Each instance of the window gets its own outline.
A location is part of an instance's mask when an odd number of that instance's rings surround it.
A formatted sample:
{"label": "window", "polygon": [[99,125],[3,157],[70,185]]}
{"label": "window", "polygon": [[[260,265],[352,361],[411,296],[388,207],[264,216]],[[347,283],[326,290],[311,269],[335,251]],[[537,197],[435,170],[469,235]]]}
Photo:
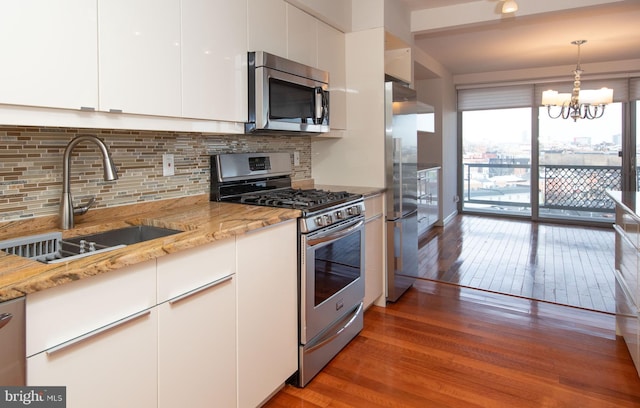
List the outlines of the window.
{"label": "window", "polygon": [[[570,91],[571,81],[556,84],[499,86],[458,90],[458,109],[460,117],[460,194],[463,212],[484,212],[545,218],[571,219],[590,222],[613,222],[614,205],[606,194],[606,189],[620,189],[627,185],[622,178],[622,156],[624,146],[635,146],[635,131],[640,110],[633,102],[631,144],[626,144],[623,113],[630,96],[640,100],[640,78],[590,81],[583,81],[583,89],[596,89],[605,85],[614,89],[614,103],[607,106],[603,117],[592,120],[551,119],[547,113],[547,108],[539,106],[542,92],[547,89],[555,89],[561,92]],[[640,153],[640,143],[634,151],[626,154]],[[635,176],[638,181],[632,185],[640,185],[640,176]]]}

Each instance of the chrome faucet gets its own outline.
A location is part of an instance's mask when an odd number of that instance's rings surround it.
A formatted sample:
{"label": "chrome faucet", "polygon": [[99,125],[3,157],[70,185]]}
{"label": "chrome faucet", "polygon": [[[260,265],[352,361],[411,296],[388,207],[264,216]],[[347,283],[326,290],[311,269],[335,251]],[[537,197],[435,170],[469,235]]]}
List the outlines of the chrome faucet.
{"label": "chrome faucet", "polygon": [[117,170],[110,156],[110,152],[102,140],[93,135],[80,135],[71,140],[64,151],[63,166],[63,187],[60,208],[60,227],[63,229],[69,229],[74,227],[74,214],[80,215],[86,213],[96,200],[93,196],[88,203],[83,206],[73,207],[73,201],[70,186],[70,176],[71,154],[76,145],[84,141],[92,142],[97,145],[101,152],[103,158],[104,178],[105,181],[113,181],[118,179]]}

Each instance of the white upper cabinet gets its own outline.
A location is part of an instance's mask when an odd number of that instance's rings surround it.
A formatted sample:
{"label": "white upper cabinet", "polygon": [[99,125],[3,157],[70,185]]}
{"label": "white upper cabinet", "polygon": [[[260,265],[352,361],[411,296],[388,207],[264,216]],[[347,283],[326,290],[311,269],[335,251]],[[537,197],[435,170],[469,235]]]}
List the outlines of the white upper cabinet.
{"label": "white upper cabinet", "polygon": [[297,62],[314,67],[318,67],[317,39],[318,37],[318,21],[312,16],[288,4],[286,5],[287,19],[287,30],[288,58]]}
{"label": "white upper cabinet", "polygon": [[330,86],[330,127],[333,129],[347,129],[346,101],[346,67],[345,44],[345,34],[322,22],[318,21],[317,26],[318,31],[317,42],[318,68],[329,72]]}
{"label": "white upper cabinet", "polygon": [[247,3],[242,1],[216,0],[182,0],[182,116],[192,118],[245,122],[247,117]]}
{"label": "white upper cabinet", "polygon": [[286,3],[282,0],[248,0],[248,45],[249,51],[265,51],[283,57],[287,57],[287,34]]}
{"label": "white upper cabinet", "polygon": [[84,107],[97,107],[98,99],[97,76],[97,8],[96,1],[78,0],[21,0],[21,1],[0,1],[0,48],[2,52],[2,63],[0,67],[0,103],[8,104],[77,109]]}
{"label": "white upper cabinet", "polygon": [[181,63],[180,0],[99,0],[98,12],[99,56],[99,110],[104,111],[179,117],[181,113]]}

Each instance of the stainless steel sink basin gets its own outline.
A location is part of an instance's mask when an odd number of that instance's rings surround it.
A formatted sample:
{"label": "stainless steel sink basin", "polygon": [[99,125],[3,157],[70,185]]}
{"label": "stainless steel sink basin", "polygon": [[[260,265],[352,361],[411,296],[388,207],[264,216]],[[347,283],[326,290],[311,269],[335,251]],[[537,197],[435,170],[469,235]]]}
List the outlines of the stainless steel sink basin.
{"label": "stainless steel sink basin", "polygon": [[99,233],[75,237],[67,239],[62,239],[62,234],[58,232],[54,233],[37,235],[4,241],[0,242],[0,250],[46,263],[53,263],[66,261],[116,249],[126,246],[179,233],[183,231],[158,227],[141,225],[122,228]]}
{"label": "stainless steel sink basin", "polygon": [[53,260],[47,260],[47,264],[63,260],[71,260],[68,258],[85,256],[120,248],[126,246],[179,233],[183,231],[158,227],[141,225],[106,231],[99,233],[87,235],[61,240],[59,250]]}
{"label": "stainless steel sink basin", "polygon": [[88,243],[92,242],[98,245],[105,247],[120,245],[130,245],[158,238],[172,235],[183,231],[158,227],[141,225],[142,226],[134,226],[87,235],[62,240],[64,246],[65,243],[78,244],[83,240]]}

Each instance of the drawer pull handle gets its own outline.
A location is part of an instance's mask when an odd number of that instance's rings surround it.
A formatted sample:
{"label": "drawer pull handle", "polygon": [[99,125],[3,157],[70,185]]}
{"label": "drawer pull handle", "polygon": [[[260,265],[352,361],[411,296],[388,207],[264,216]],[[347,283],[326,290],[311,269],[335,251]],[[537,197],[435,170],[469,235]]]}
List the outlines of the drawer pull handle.
{"label": "drawer pull handle", "polygon": [[132,315],[117,321],[95,330],[70,340],[63,343],[57,346],[51,348],[46,351],[46,355],[51,355],[67,348],[96,336],[100,334],[118,327],[130,322],[146,316],[151,313],[151,309],[148,309],[141,312]]}
{"label": "drawer pull handle", "polygon": [[634,244],[623,229],[616,224],[613,225],[615,231],[618,232],[619,236],[629,245],[635,248],[637,248],[637,244]]}
{"label": "drawer pull handle", "polygon": [[93,107],[85,106],[81,106],[80,109],[81,111],[90,112],[95,112],[95,108]]}
{"label": "drawer pull handle", "polygon": [[0,329],[4,327],[6,325],[12,320],[13,316],[11,313],[4,313],[0,314]]}
{"label": "drawer pull handle", "polygon": [[169,300],[169,304],[173,305],[190,297],[207,290],[214,287],[221,285],[221,284],[230,280],[233,278],[233,273],[228,275],[209,283],[194,289],[181,295],[175,297]]}
{"label": "drawer pull handle", "polygon": [[109,113],[123,113],[123,110],[121,109],[109,109]]}

